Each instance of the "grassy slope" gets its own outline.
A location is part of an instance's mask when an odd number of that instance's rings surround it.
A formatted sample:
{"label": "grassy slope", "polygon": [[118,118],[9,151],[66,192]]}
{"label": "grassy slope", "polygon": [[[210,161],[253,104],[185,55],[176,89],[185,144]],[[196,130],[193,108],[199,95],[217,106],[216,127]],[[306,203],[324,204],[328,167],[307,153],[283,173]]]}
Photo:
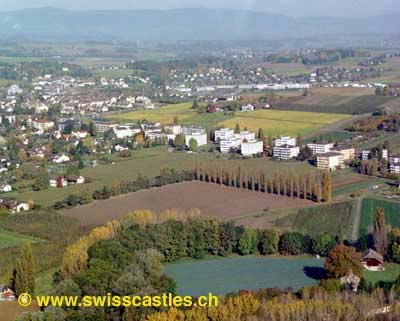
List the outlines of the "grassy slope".
{"label": "grassy slope", "polygon": [[373,224],[374,217],[376,212],[376,208],[380,207],[384,209],[385,213],[385,218],[386,224],[390,224],[394,227],[400,227],[400,202],[394,202],[381,199],[369,198],[363,199],[362,210],[362,214],[360,226],[360,234],[365,234]]}
{"label": "grassy slope", "polygon": [[6,231],[0,230],[0,248],[5,248],[9,247],[18,246],[23,243],[26,242],[37,242],[40,240],[37,238],[35,238],[17,233]]}
{"label": "grassy slope", "polygon": [[365,271],[363,275],[367,282],[370,283],[375,284],[379,282],[392,282],[396,280],[399,277],[400,273],[400,264],[390,263],[385,263],[385,271],[376,272],[370,271]]}

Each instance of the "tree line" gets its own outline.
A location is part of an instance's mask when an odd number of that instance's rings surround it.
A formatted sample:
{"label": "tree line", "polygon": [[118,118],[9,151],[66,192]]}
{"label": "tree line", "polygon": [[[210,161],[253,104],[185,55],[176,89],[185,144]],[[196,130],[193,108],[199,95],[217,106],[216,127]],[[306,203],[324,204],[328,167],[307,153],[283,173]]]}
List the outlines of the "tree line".
{"label": "tree line", "polygon": [[272,194],[287,196],[293,198],[299,198],[312,200],[318,202],[328,202],[331,200],[332,188],[332,183],[330,174],[327,170],[321,173],[311,172],[303,174],[299,174],[289,170],[281,170],[278,172],[273,172],[266,169],[253,169],[248,167],[236,166],[214,162],[196,162],[194,177],[200,181],[212,183],[255,191]]}

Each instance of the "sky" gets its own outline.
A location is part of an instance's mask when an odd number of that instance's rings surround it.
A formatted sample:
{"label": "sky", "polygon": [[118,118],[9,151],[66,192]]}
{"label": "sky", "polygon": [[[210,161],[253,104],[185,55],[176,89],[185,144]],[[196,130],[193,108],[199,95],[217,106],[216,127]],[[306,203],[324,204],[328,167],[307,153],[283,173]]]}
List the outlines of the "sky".
{"label": "sky", "polygon": [[359,17],[395,13],[400,13],[400,0],[11,0],[0,0],[0,10],[7,11],[26,8],[41,7],[49,6],[77,10],[104,9],[162,9],[185,8],[217,8],[246,9],[271,13],[283,14],[290,16],[328,16],[351,17]]}

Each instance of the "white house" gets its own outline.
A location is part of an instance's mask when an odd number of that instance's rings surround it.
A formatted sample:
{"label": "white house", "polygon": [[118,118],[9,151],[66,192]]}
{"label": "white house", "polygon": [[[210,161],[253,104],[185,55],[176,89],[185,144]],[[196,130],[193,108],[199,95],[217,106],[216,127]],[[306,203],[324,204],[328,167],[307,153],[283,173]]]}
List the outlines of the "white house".
{"label": "white house", "polygon": [[245,105],[242,105],[240,109],[241,112],[251,112],[255,110],[255,107],[253,105],[249,104]]}
{"label": "white house", "polygon": [[132,137],[136,134],[141,132],[140,128],[136,128],[132,126],[126,125],[119,125],[121,126],[114,127],[113,130],[118,139],[123,139],[128,137]]}
{"label": "white house", "polygon": [[167,133],[176,134],[174,135],[180,134],[182,130],[181,125],[177,125],[173,124],[171,125],[166,125],[164,128],[165,132]]}
{"label": "white house", "polygon": [[62,154],[60,156],[58,155],[55,156],[52,161],[54,162],[52,163],[58,163],[56,164],[68,162],[70,161],[70,157],[68,155]]}
{"label": "white house", "polygon": [[12,186],[8,184],[2,184],[4,185],[0,185],[0,192],[4,192],[3,193],[7,192],[11,192],[12,190]]}
{"label": "white house", "polygon": [[371,152],[370,150],[363,150],[361,153],[361,160],[368,160],[370,156]]}
{"label": "white house", "polygon": [[390,168],[390,172],[393,173],[400,174],[400,163],[390,163],[389,168]]}
{"label": "white house", "polygon": [[255,134],[256,133],[247,131],[244,131],[240,132],[240,137],[243,142],[245,140],[250,141],[255,140]]}
{"label": "white house", "polygon": [[281,136],[281,137],[275,140],[275,147],[279,147],[284,145],[295,146],[296,146],[296,138],[292,138],[288,136]]}
{"label": "white house", "polygon": [[7,95],[10,96],[14,96],[20,94],[24,93],[23,92],[23,90],[18,86],[20,85],[14,84],[12,85],[11,85],[7,91]]}
{"label": "white house", "polygon": [[199,133],[194,132],[191,134],[186,134],[185,137],[185,143],[188,147],[191,139],[197,140],[196,141],[198,146],[202,146],[207,144],[207,134],[198,132]]}
{"label": "white house", "polygon": [[249,156],[258,154],[263,152],[263,143],[262,141],[252,140],[248,140],[250,141],[245,141],[241,143],[241,154],[244,156]]}
{"label": "white house", "polygon": [[277,158],[281,160],[289,160],[298,156],[300,152],[300,147],[298,146],[296,146],[284,144],[285,145],[275,146],[273,149],[273,157]]}

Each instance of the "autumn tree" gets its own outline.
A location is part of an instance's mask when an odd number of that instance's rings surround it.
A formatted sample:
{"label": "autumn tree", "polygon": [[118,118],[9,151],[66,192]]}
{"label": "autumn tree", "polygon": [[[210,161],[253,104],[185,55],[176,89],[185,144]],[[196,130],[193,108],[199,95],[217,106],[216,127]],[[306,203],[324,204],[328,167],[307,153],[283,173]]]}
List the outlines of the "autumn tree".
{"label": "autumn tree", "polygon": [[322,180],[322,191],[323,195],[322,196],[325,202],[329,202],[331,200],[332,188],[332,184],[330,172],[326,171],[323,173]]}
{"label": "autumn tree", "polygon": [[377,208],[375,216],[374,224],[373,237],[373,242],[375,250],[381,254],[381,255],[385,255],[387,251],[388,244],[387,233],[385,224],[385,220],[384,209],[382,208]]}
{"label": "autumn tree", "polygon": [[336,245],[329,253],[326,259],[324,267],[326,271],[328,277],[333,278],[339,278],[348,275],[351,271],[356,275],[361,277],[363,269],[361,262],[361,258],[360,254],[356,252],[355,248],[342,245]]}
{"label": "autumn tree", "polygon": [[16,261],[16,268],[14,274],[14,288],[17,295],[24,293],[33,293],[35,288],[35,264],[33,255],[31,247],[29,243],[26,243],[22,245],[19,256]]}

